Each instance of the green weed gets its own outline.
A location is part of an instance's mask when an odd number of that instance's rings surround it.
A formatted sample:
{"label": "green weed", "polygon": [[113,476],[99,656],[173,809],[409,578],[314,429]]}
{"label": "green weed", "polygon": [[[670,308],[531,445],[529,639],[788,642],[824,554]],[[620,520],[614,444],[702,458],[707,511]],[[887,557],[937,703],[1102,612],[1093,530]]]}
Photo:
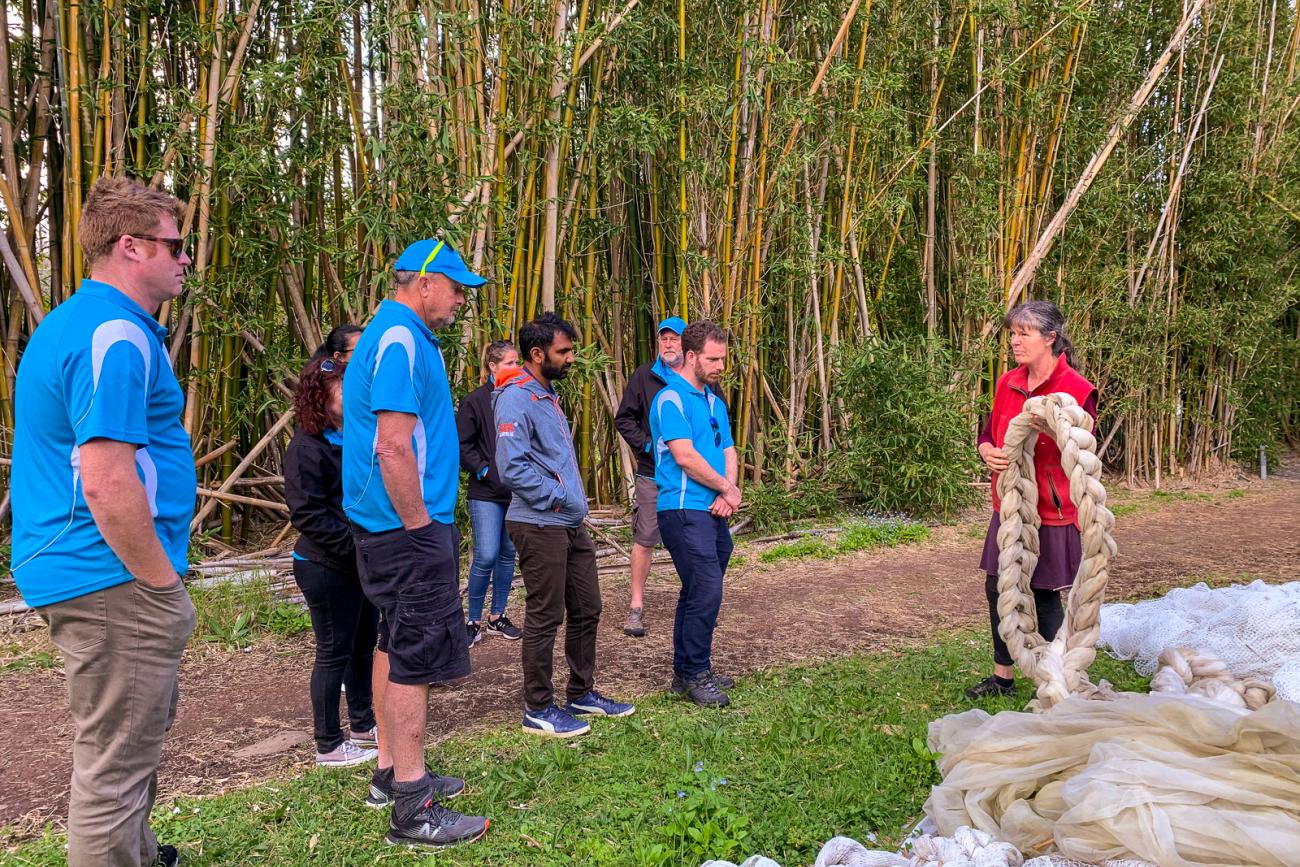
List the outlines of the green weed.
{"label": "green weed", "polygon": [[837,554],[836,549],[829,543],[819,537],[809,536],[794,541],[776,544],[760,553],[758,557],[759,561],[765,563],[772,563],[789,560],[813,558],[822,559],[831,559]]}
{"label": "green weed", "polygon": [[310,628],[310,617],[303,608],[276,599],[264,577],[255,576],[239,583],[226,582],[203,586],[191,586],[189,591],[196,609],[197,621],[196,636],[199,640],[220,645],[228,649],[243,649],[269,633],[284,636],[296,635]]}
{"label": "green weed", "polygon": [[930,537],[930,529],[923,524],[912,522],[887,522],[876,524],[860,524],[849,526],[838,537],[836,544],[837,553],[846,553],[868,550],[884,547],[893,547],[903,544],[925,541]]}

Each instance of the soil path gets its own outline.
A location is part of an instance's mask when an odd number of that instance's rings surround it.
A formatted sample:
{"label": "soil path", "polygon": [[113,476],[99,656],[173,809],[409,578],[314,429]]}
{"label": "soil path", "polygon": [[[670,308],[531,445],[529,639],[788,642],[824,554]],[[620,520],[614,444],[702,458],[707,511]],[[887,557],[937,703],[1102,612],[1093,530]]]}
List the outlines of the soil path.
{"label": "soil path", "polygon": [[[938,632],[987,623],[977,564],[983,538],[963,529],[944,528],[924,545],[817,561],[759,565],[754,557],[731,573],[715,646],[716,668],[729,673],[745,673],[770,666],[915,644]],[[193,652],[182,666],[183,699],[160,769],[161,795],[212,793],[310,765],[310,712],[307,695],[312,639],[305,637],[258,646],[245,653]],[[1300,580],[1300,487],[1290,480],[1251,485],[1241,497],[1168,502],[1122,518],[1115,533],[1121,553],[1112,571],[1111,597],[1146,595],[1209,577],[1232,580],[1245,576],[1275,581]],[[50,821],[58,823],[66,808],[72,732],[61,673],[51,670],[0,675],[0,730],[10,733],[11,747],[0,753],[0,827],[11,826],[0,837],[22,837]],[[657,570],[647,591],[648,638],[628,640],[619,631],[628,593],[626,577],[614,577],[605,594],[606,612],[599,645],[601,687],[617,697],[642,695],[664,689],[669,679],[671,616],[678,588],[674,572]],[[518,717],[518,643],[486,638],[473,652],[474,676],[461,686],[436,691],[431,704],[430,729],[438,739],[477,728],[513,723]]]}

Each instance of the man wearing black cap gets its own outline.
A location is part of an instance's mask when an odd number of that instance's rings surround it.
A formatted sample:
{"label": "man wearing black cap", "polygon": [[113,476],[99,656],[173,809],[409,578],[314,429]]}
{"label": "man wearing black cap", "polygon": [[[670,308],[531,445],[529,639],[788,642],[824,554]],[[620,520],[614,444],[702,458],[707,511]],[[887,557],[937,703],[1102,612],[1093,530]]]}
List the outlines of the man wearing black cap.
{"label": "man wearing black cap", "polygon": [[661,544],[656,515],[657,488],[655,481],[655,462],[650,434],[650,408],[656,395],[682,365],[681,335],[687,326],[684,320],[674,316],[660,321],[657,331],[658,355],[655,361],[638,367],[630,377],[614,421],[615,428],[633,450],[637,463],[634,492],[633,527],[633,544],[631,558],[631,603],[623,630],[626,635],[640,638],[646,634],[643,617],[643,596],[650,569],[654,547]]}
{"label": "man wearing black cap", "polygon": [[470,272],[459,255],[443,241],[423,240],[408,246],[395,263],[395,293],[381,304],[356,345],[344,376],[343,501],[353,527],[363,593],[382,612],[372,681],[378,728],[379,759],[366,803],[377,808],[393,804],[387,841],[394,845],[443,846],[479,839],[489,827],[485,817],[466,816],[442,806],[437,799],[457,796],[465,785],[460,778],[431,775],[425,768],[424,748],[429,685],[467,676],[471,669],[459,595],[459,536],[453,521],[458,493],[459,447],[445,363],[434,330],[448,327],[465,301],[464,286],[481,286],[486,280]]}

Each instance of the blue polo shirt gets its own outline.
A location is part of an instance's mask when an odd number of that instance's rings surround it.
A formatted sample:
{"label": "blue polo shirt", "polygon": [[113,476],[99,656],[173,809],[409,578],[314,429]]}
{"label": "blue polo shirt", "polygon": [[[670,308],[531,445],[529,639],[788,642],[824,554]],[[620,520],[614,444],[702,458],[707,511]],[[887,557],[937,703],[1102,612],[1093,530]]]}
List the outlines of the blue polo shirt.
{"label": "blue polo shirt", "polygon": [[437,338],[410,308],[394,300],[384,300],[361,336],[345,370],[343,390],[343,505],[349,519],[371,533],[401,528],[401,521],[388,496],[375,452],[378,411],[391,411],[416,415],[412,444],[426,508],[431,520],[452,525],[459,483],[459,445],[447,372]]}
{"label": "blue polo shirt", "polygon": [[651,434],[656,456],[655,478],[658,489],[657,510],[708,510],[719,493],[690,478],[674,459],[667,444],[672,440],[689,439],[697,451],[717,473],[725,476],[725,451],[734,445],[726,406],[710,388],[697,389],[678,374],[670,377],[653,401],[650,417]]}
{"label": "blue polo shirt", "polygon": [[34,332],[22,356],[16,383],[16,421],[11,479],[13,511],[12,572],[25,602],[34,607],[56,603],[134,580],[100,534],[87,505],[81,488],[79,447],[98,437],[136,445],[136,471],[145,489],[156,533],[175,571],[186,573],[190,522],[194,507],[196,479],[190,440],[181,422],[184,398],[171,367],[165,345],[166,329],[127,295],[103,282],[83,280],[75,294],[48,314]]}

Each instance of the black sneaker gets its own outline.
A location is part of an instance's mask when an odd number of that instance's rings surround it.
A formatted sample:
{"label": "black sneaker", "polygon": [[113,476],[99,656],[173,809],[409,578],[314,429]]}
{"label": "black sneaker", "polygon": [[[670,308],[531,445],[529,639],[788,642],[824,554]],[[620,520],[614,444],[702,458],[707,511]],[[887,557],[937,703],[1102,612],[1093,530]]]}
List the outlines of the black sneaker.
{"label": "black sneaker", "polygon": [[988,697],[999,696],[1005,697],[1014,695],[1016,691],[1013,680],[1000,678],[994,675],[988,677],[976,685],[966,690],[965,695],[968,699],[977,700]]}
{"label": "black sneaker", "polygon": [[[708,674],[712,678],[720,690],[728,690],[734,688],[735,682],[733,678],[723,675],[719,675],[709,670]],[[674,672],[671,683],[670,690],[673,694],[681,695],[686,691],[685,679],[680,675]]]}
{"label": "black sneaker", "polygon": [[484,634],[491,635],[511,640],[519,640],[522,635],[522,630],[513,624],[505,614],[494,620],[489,620],[483,625],[482,630]]}
{"label": "black sneaker", "polygon": [[726,707],[730,702],[729,697],[720,689],[718,681],[712,676],[710,672],[706,671],[685,680],[683,684],[685,697],[698,705],[706,707]]}
{"label": "black sneaker", "polygon": [[180,863],[178,850],[173,845],[159,845],[155,863],[156,867],[174,867]]}
{"label": "black sneaker", "polygon": [[443,847],[476,841],[486,834],[491,822],[483,816],[467,816],[443,806],[435,798],[430,798],[410,816],[400,821],[395,810],[390,820],[390,829],[385,840],[391,845],[401,845],[413,847]]}
{"label": "black sneaker", "polygon": [[482,636],[482,628],[480,623],[474,622],[467,622],[466,627],[468,646],[472,647],[480,641]]}
{"label": "black sneaker", "polygon": [[[367,806],[377,809],[381,809],[390,806],[395,799],[393,790],[394,776],[393,767],[378,769],[373,773],[366,802]],[[432,780],[433,792],[437,797],[447,799],[453,798],[462,793],[465,787],[465,781],[459,777],[437,775],[430,771],[426,771]]]}

